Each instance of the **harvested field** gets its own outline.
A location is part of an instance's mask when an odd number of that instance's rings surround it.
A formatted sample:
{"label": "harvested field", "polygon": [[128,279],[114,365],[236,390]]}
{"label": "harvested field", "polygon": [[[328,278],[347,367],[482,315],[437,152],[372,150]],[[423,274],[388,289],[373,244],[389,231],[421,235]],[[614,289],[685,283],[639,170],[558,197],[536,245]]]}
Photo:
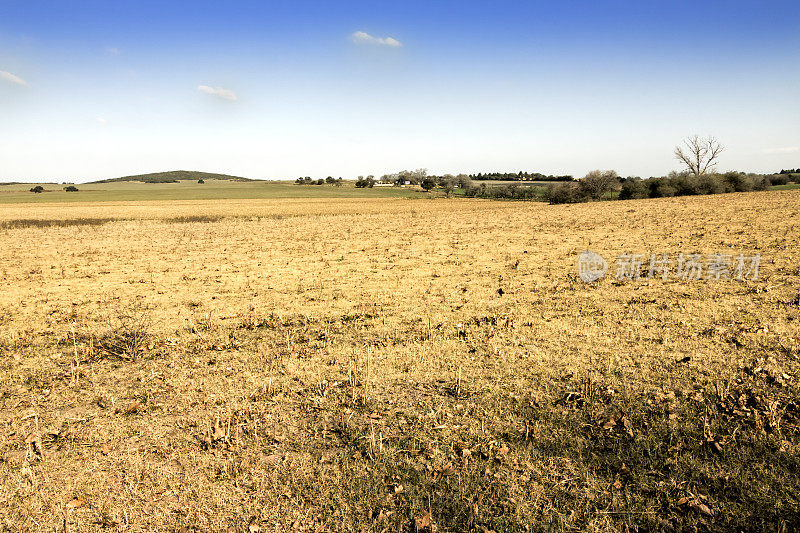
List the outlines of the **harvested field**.
{"label": "harvested field", "polygon": [[[5,288],[0,294],[0,425],[0,528],[36,531],[525,531],[791,531],[800,526],[800,243],[800,190],[569,205],[434,199],[299,199],[7,205],[0,212],[0,266]],[[586,285],[577,277],[576,256],[588,248],[610,259],[628,253],[761,255],[759,280],[615,280],[613,268],[602,280]]]}

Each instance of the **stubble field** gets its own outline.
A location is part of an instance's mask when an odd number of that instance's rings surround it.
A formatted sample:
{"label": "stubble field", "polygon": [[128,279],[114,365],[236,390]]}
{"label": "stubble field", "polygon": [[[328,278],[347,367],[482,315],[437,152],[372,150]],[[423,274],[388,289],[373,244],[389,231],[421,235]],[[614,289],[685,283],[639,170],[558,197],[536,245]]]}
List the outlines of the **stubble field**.
{"label": "stubble field", "polygon": [[[0,211],[0,525],[10,531],[627,531],[791,531],[800,526],[800,401],[797,396],[800,367],[800,190],[560,206],[475,200],[351,199],[238,200],[10,205]],[[761,254],[759,280],[615,280],[614,257],[630,252],[643,253]],[[586,248],[600,253],[613,264],[606,278],[588,285],[577,278],[576,256]]]}

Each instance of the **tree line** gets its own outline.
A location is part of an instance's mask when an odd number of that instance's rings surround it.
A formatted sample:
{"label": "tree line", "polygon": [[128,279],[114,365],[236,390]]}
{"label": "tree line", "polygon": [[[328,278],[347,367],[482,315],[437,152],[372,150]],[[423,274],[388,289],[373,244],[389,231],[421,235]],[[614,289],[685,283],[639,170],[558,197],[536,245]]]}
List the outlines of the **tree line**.
{"label": "tree line", "polygon": [[570,175],[556,176],[558,175],[546,175],[536,172],[526,172],[520,171],[516,173],[493,172],[485,173],[469,174],[469,178],[478,181],[488,180],[493,181],[550,181],[565,182],[574,181],[574,177]]}

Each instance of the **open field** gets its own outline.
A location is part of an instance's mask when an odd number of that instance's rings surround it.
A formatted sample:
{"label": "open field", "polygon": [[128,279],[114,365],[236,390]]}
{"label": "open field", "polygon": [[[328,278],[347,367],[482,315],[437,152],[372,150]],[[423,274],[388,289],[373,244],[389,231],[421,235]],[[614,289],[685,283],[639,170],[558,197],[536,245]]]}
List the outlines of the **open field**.
{"label": "open field", "polygon": [[[800,527],[800,243],[800,190],[549,206],[541,202],[375,198],[394,189],[358,191],[340,199],[186,199],[183,188],[134,184],[112,202],[64,203],[72,193],[23,194],[42,203],[0,206],[0,377],[0,526],[12,531],[562,531],[792,531]],[[651,279],[616,281],[613,272],[591,285],[577,280],[576,255],[588,247],[610,259],[629,253],[762,254],[759,280],[686,281]],[[285,190],[312,194],[336,188],[287,185]],[[166,187],[162,201],[141,201],[157,187]],[[0,193],[1,203],[19,193]]]}
{"label": "open field", "polygon": [[37,194],[29,191],[35,184],[31,183],[8,185],[0,185],[0,204],[19,203],[91,202],[110,201],[122,202],[147,200],[154,201],[189,200],[252,199],[297,198],[389,198],[418,197],[424,194],[409,188],[384,187],[369,189],[355,189],[353,182],[345,182],[341,188],[330,185],[297,185],[293,182],[273,181],[246,181],[208,180],[202,184],[189,180],[171,183],[116,182],[108,183],[77,184],[79,192],[64,192],[65,185],[51,183],[42,185],[47,191]]}

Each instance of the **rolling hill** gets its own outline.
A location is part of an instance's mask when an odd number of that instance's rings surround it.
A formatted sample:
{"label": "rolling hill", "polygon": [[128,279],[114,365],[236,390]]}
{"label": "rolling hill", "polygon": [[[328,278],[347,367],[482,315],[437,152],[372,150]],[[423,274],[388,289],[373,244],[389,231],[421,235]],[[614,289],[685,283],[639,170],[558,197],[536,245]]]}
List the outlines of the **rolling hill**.
{"label": "rolling hill", "polygon": [[258,181],[247,178],[236,176],[196,171],[190,171],[178,170],[173,171],[153,173],[100,180],[94,181],[89,183],[107,183],[131,181],[135,181],[147,183],[170,183],[185,180],[223,180],[244,182],[249,181]]}

